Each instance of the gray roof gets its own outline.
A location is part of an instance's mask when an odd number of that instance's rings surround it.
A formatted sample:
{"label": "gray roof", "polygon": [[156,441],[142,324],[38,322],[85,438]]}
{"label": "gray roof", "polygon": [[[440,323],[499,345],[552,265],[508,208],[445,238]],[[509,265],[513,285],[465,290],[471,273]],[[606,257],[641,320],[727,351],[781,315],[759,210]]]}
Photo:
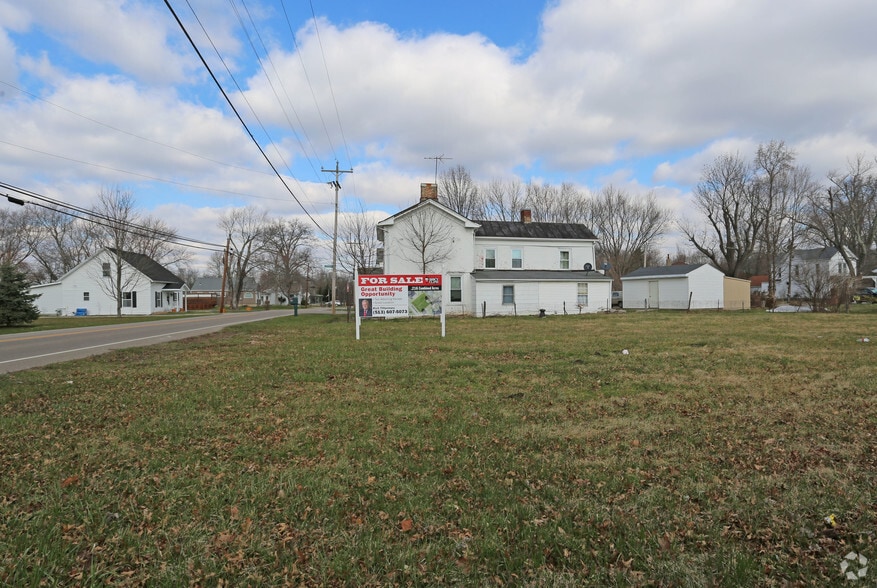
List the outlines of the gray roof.
{"label": "gray roof", "polygon": [[[145,275],[153,282],[162,282],[166,283],[165,290],[171,285],[171,289],[179,289],[185,284],[181,279],[172,272],[148,256],[141,254],[132,252],[120,251],[119,254],[124,261]],[[114,249],[109,249],[113,254],[118,252]]]}
{"label": "gray roof", "polygon": [[699,264],[690,264],[680,265],[660,266],[646,267],[638,269],[622,277],[622,279],[628,278],[645,277],[661,277],[684,276],[699,268],[708,264],[703,263]]}
{"label": "gray roof", "polygon": [[825,248],[811,249],[797,249],[793,252],[795,257],[803,261],[810,261],[829,260],[838,253],[838,249],[833,247],[823,247]]}
{"label": "gray roof", "polygon": [[597,271],[587,271],[579,270],[574,271],[566,270],[494,270],[475,270],[473,274],[475,281],[574,281],[578,282],[591,281],[611,281],[612,278]]}
{"label": "gray roof", "polygon": [[[219,292],[222,288],[222,277],[201,277],[196,279],[191,291],[194,292]],[[244,280],[244,291],[256,291],[256,280],[252,277],[246,277]],[[229,289],[229,283],[226,284],[226,289]]]}
{"label": "gray roof", "polygon": [[596,236],[586,225],[571,223],[523,222],[508,221],[475,220],[481,226],[475,230],[475,235],[485,237],[527,238],[540,239],[563,239],[586,240],[597,240]]}

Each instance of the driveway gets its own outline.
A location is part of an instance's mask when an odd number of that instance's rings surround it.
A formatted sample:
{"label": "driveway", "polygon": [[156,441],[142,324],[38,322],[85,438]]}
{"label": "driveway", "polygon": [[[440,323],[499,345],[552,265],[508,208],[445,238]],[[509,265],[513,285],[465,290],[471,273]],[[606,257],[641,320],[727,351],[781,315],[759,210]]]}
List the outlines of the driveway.
{"label": "driveway", "polygon": [[0,336],[0,373],[7,373],[90,356],[116,349],[148,345],[187,338],[218,331],[227,326],[294,315],[291,309],[220,314],[146,322],[65,329],[14,334]]}

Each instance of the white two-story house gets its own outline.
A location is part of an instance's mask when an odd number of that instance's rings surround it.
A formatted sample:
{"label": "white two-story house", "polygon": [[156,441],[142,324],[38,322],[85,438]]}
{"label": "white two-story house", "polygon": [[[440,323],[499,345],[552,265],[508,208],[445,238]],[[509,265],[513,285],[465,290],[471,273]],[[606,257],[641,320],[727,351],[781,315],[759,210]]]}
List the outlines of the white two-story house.
{"label": "white two-story house", "polygon": [[[787,256],[780,259],[777,265],[776,288],[776,297],[781,298],[786,298],[790,289],[792,297],[801,296],[806,296],[820,283],[828,285],[834,279],[838,277],[850,276],[850,270],[839,250],[833,247],[824,247],[813,249],[797,249],[793,252],[790,264]],[[764,283],[762,287],[763,292],[767,292],[768,284]],[[849,254],[855,263],[859,262],[855,257]]]}
{"label": "white two-story house", "polygon": [[552,314],[597,312],[611,308],[611,279],[595,268],[595,246],[598,238],[585,226],[580,224],[531,222],[530,211],[522,210],[520,221],[484,221],[465,218],[437,201],[434,190],[422,187],[420,201],[415,205],[377,223],[379,240],[383,242],[383,270],[385,274],[442,274],[444,281],[444,309],[449,314],[465,314],[478,316],[546,313]]}

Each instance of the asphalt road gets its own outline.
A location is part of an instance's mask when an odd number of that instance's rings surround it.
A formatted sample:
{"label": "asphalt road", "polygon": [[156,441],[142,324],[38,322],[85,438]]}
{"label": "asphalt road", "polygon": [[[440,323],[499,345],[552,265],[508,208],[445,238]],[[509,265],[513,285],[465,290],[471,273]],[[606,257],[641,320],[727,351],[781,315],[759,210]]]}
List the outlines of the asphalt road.
{"label": "asphalt road", "polygon": [[291,309],[221,314],[114,325],[53,330],[0,336],[0,373],[14,372],[58,362],[82,358],[121,348],[143,346],[197,336],[207,333],[218,331],[227,326],[293,315],[295,311]]}

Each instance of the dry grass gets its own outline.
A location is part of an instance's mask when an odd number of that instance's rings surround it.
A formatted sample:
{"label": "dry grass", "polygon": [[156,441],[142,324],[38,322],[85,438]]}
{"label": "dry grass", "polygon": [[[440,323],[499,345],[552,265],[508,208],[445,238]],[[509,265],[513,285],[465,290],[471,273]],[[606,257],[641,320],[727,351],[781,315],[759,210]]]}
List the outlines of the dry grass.
{"label": "dry grass", "polygon": [[874,559],[877,510],[874,483],[877,470],[877,375],[874,344],[874,315],[772,315],[764,313],[632,313],[616,315],[450,321],[444,341],[434,321],[366,322],[361,342],[352,338],[352,325],[326,316],[296,317],[241,327],[197,340],[122,352],[0,377],[0,584],[235,585],[497,585],[822,586],[842,583],[840,559],[852,549]]}

